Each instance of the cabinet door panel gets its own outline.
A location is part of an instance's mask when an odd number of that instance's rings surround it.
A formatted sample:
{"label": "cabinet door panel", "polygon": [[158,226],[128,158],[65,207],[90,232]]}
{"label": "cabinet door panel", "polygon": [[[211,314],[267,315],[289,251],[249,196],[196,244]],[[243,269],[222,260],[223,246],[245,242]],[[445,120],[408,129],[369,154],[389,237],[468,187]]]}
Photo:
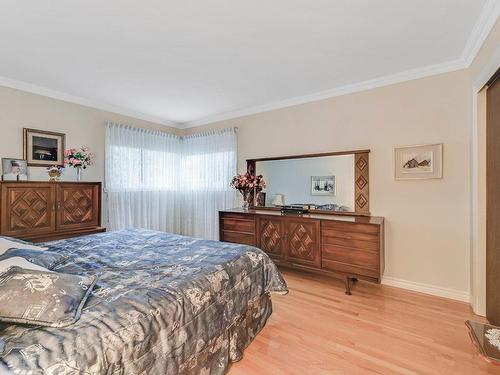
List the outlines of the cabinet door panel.
{"label": "cabinet door panel", "polygon": [[262,216],[258,218],[259,247],[269,255],[272,259],[280,259],[282,256],[285,244],[284,240],[285,236],[285,227],[282,218],[275,218]]}
{"label": "cabinet door panel", "polygon": [[57,226],[58,230],[88,227],[95,227],[99,225],[99,214],[100,209],[99,198],[99,185],[93,184],[83,184],[85,183],[71,184],[65,183],[57,186]]}
{"label": "cabinet door panel", "polygon": [[30,234],[41,234],[53,232],[55,229],[55,188],[46,184],[29,184],[24,185],[15,183],[2,183],[2,220],[1,231],[3,235],[8,236],[21,237]]}
{"label": "cabinet door panel", "polygon": [[311,219],[292,219],[290,218],[286,220],[287,246],[286,253],[286,260],[292,263],[307,265],[317,267],[321,267],[320,245],[320,221]]}

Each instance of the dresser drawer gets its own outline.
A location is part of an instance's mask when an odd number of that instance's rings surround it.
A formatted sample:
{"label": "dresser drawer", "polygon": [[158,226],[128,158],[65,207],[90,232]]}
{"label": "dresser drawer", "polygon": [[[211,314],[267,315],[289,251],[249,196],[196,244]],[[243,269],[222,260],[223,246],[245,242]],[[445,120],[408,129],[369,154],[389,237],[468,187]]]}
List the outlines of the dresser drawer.
{"label": "dresser drawer", "polygon": [[256,246],[256,237],[254,234],[248,233],[236,232],[224,230],[223,229],[222,234],[223,236],[222,241],[234,243],[243,244],[254,246]]}
{"label": "dresser drawer", "polygon": [[371,241],[373,240],[368,241],[359,239],[351,239],[336,237],[332,237],[322,236],[322,246],[329,245],[345,247],[353,249],[370,251],[375,252],[379,251],[380,245],[379,241]]}
{"label": "dresser drawer", "polygon": [[250,233],[255,233],[255,220],[246,220],[237,218],[227,217],[223,217],[222,222],[222,229],[225,230]]}
{"label": "dresser drawer", "polygon": [[327,260],[322,260],[322,268],[326,270],[341,272],[346,274],[363,276],[373,278],[378,280],[380,277],[379,271],[374,269],[366,268],[349,264],[343,263],[337,261]]}
{"label": "dresser drawer", "polygon": [[332,237],[334,238],[338,238],[354,240],[358,240],[369,241],[377,243],[380,241],[380,237],[378,233],[366,233],[353,231],[341,230],[325,227],[327,228],[322,228],[322,237],[324,243],[328,243],[328,238]]}
{"label": "dresser drawer", "polygon": [[322,230],[329,229],[335,230],[343,232],[352,232],[370,234],[379,235],[379,226],[370,224],[364,224],[358,223],[337,221],[327,220],[322,220],[321,226]]}
{"label": "dresser drawer", "polygon": [[322,261],[332,261],[358,266],[365,268],[370,268],[376,270],[379,266],[379,253],[375,252],[362,250],[343,247],[339,246],[323,245],[322,248]]}

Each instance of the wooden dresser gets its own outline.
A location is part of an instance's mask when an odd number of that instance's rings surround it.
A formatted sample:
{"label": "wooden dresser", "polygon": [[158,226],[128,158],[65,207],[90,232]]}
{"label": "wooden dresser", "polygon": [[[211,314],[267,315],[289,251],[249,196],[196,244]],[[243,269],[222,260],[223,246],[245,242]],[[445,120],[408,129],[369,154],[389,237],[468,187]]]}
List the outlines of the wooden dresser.
{"label": "wooden dresser", "polygon": [[253,245],[268,253],[278,266],[291,268],[343,278],[346,284],[346,294],[351,294],[351,283],[359,278],[380,284],[384,269],[384,219],[380,217],[349,216],[324,214],[284,215],[279,211],[265,210],[251,210],[233,209],[219,212],[220,236],[221,241]]}
{"label": "wooden dresser", "polygon": [[37,242],[54,240],[94,233],[104,232],[105,228],[101,228],[101,182],[28,182],[0,182],[0,234],[3,235]]}

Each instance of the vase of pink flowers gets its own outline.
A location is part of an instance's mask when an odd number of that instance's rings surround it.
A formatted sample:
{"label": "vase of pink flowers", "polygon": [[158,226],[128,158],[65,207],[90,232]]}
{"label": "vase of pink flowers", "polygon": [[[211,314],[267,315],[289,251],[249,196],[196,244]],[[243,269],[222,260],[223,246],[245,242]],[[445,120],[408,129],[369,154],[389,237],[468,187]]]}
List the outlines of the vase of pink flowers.
{"label": "vase of pink flowers", "polygon": [[82,169],[86,169],[94,164],[95,155],[89,151],[89,147],[83,146],[80,148],[76,148],[65,150],[65,166],[75,168],[77,175],[77,181],[81,180]]}
{"label": "vase of pink flowers", "polygon": [[242,206],[244,209],[253,208],[255,205],[255,198],[259,192],[267,186],[264,180],[262,175],[254,175],[248,172],[244,174],[239,174],[233,177],[231,183],[231,187],[237,190],[242,194],[243,198],[243,202]]}

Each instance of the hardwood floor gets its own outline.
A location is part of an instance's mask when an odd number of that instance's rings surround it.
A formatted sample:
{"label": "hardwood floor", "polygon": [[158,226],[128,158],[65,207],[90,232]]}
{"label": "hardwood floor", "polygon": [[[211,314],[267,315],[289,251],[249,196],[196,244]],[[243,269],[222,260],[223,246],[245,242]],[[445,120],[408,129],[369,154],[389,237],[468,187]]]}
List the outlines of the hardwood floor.
{"label": "hardwood floor", "polygon": [[247,349],[242,360],[232,365],[228,375],[305,374],[321,375],[326,374],[471,374],[500,374],[500,366],[485,362],[478,355],[468,336],[465,320],[472,318],[480,321],[484,320],[472,314],[468,304],[385,286],[376,285],[360,281],[354,287],[353,296],[345,296],[342,282],[315,276],[289,272],[283,272],[291,292],[285,296],[273,295],[274,313],[261,333]]}

